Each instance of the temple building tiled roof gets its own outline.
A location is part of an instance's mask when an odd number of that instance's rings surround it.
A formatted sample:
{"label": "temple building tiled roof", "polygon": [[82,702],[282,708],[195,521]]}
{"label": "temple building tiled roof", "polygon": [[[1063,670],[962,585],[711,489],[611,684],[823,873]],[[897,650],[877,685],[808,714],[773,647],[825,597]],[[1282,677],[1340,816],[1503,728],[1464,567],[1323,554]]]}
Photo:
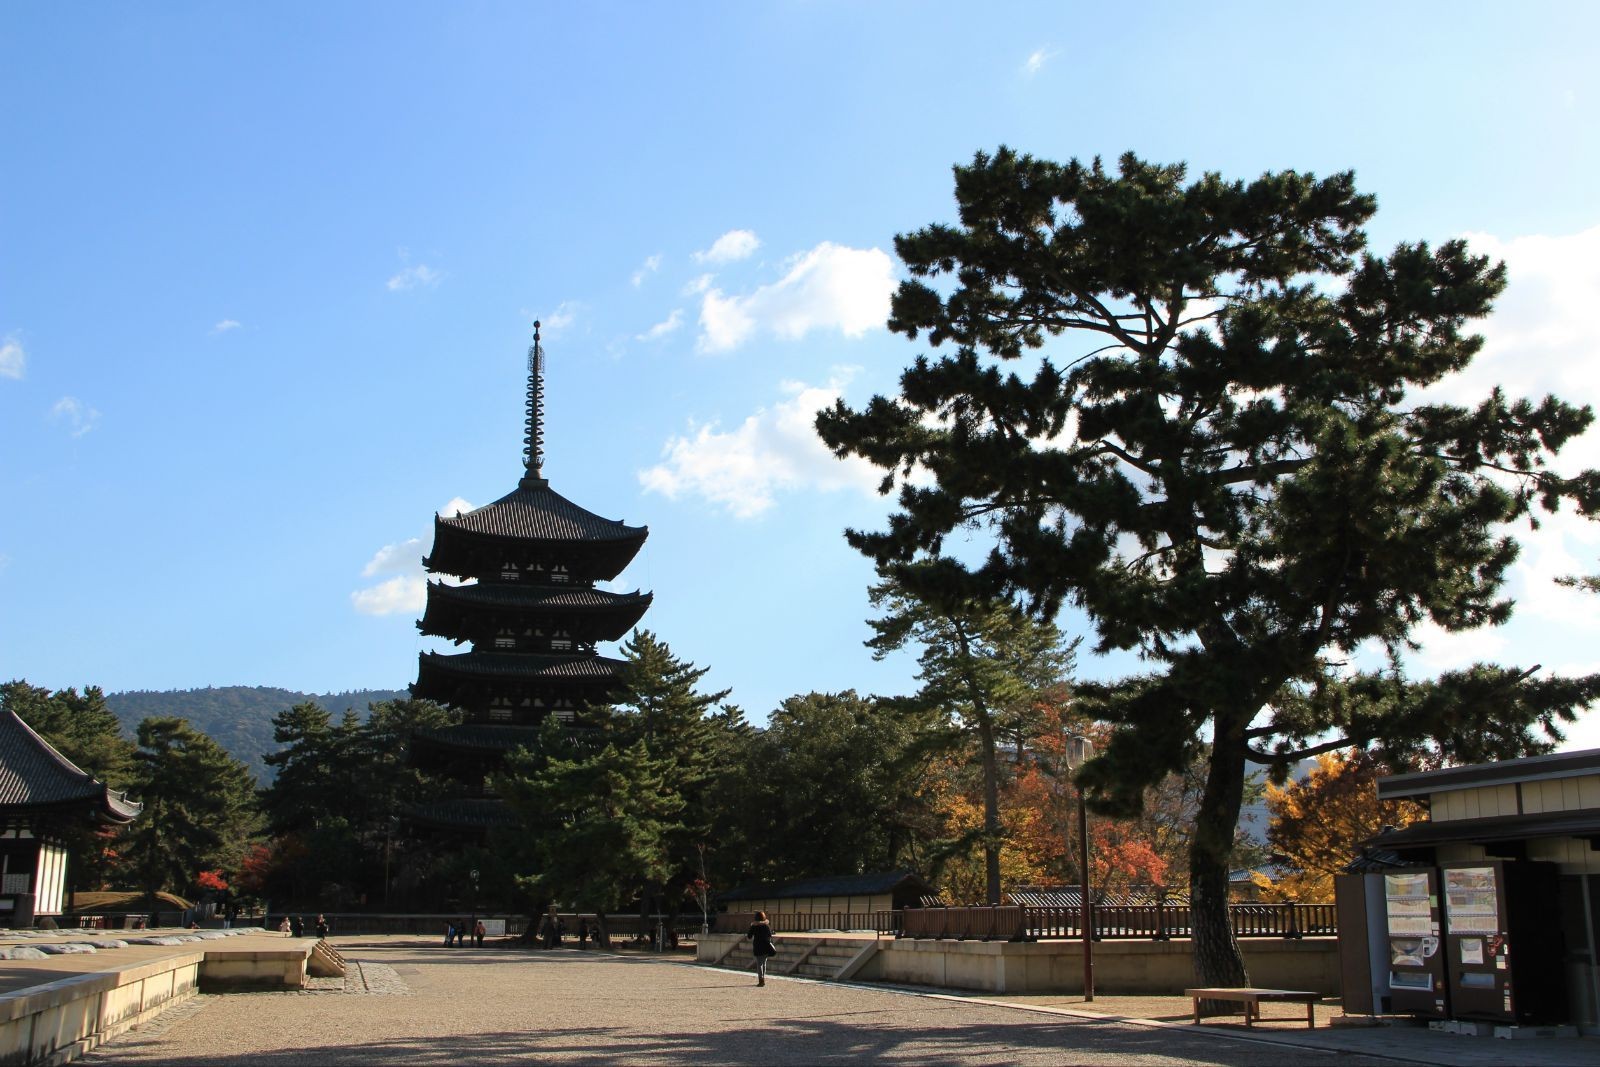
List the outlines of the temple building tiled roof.
{"label": "temple building tiled roof", "polygon": [[114,822],[128,822],[138,815],[142,806],[108,787],[77,767],[9,709],[0,709],[0,816],[9,818],[58,812],[83,812]]}

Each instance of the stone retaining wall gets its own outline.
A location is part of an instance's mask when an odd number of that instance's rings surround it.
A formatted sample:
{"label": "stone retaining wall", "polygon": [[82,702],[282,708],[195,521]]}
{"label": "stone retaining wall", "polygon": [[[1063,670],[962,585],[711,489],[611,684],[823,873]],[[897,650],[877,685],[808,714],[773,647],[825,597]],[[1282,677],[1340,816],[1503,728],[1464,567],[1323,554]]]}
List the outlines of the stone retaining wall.
{"label": "stone retaining wall", "polygon": [[0,997],[0,1066],[64,1063],[196,994],[203,953],[195,950],[133,965],[125,969],[85,975],[77,975]]}
{"label": "stone retaining wall", "polygon": [[[1037,993],[1082,994],[1083,953],[1078,941],[996,942],[883,938],[878,940],[879,951],[854,975],[854,980],[1002,993]],[[1096,991],[1105,994],[1179,995],[1195,983],[1190,940],[1165,941],[1102,941],[1093,946]],[[1252,939],[1240,941],[1252,982],[1260,986],[1309,990],[1336,996],[1339,991],[1339,965],[1336,938]],[[743,937],[736,934],[703,935],[696,956],[702,962],[714,962]],[[777,942],[835,942],[861,947],[869,939],[820,935],[777,935]],[[735,951],[728,960],[748,962],[748,954]]]}

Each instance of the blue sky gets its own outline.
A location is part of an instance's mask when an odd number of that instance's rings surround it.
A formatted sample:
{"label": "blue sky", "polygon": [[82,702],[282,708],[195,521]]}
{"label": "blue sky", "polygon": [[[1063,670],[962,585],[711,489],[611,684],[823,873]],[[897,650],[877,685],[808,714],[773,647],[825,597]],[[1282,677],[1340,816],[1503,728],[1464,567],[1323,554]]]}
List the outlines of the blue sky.
{"label": "blue sky", "polygon": [[[0,23],[0,677],[114,689],[260,684],[310,690],[402,686],[415,678],[417,592],[432,512],[457,500],[481,506],[513,488],[519,469],[524,360],[533,318],[545,321],[550,403],[547,473],[557,489],[602,515],[650,525],[651,540],[622,583],[657,593],[647,623],[760,721],[783,697],[811,689],[907,690],[912,662],[873,663],[863,646],[870,572],[839,531],[882,522],[871,474],[829,458],[808,430],[817,405],[889,389],[918,346],[883,331],[894,234],[953,217],[949,166],[1002,143],[1055,159],[1135,152],[1241,178],[1288,166],[1323,173],[1350,167],[1380,202],[1373,243],[1464,235],[1510,263],[1512,284],[1463,396],[1492,382],[1599,402],[1591,311],[1600,282],[1598,7],[1593,5],[1349,4],[1287,13],[1280,4],[1111,5],[811,2],[696,4],[4,5]],[[1493,633],[1428,637],[1418,673],[1481,659],[1599,670],[1597,603],[1549,582],[1600,559],[1593,525],[1563,519],[1532,539],[1512,583],[1523,604],[1513,625]],[[1585,439],[1573,458],[1600,464],[1600,447]],[[1586,723],[1573,742],[1600,745],[1600,725]],[[1127,666],[1085,660],[1088,676]]]}

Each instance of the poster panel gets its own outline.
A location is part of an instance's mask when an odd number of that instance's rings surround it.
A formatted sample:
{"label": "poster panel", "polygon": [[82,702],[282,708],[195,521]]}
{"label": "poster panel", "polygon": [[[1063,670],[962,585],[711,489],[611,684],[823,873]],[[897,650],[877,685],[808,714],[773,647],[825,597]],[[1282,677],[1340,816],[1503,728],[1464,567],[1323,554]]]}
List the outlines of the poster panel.
{"label": "poster panel", "polygon": [[1500,923],[1495,867],[1448,868],[1444,873],[1446,911],[1450,933],[1466,935],[1486,935],[1499,933]]}

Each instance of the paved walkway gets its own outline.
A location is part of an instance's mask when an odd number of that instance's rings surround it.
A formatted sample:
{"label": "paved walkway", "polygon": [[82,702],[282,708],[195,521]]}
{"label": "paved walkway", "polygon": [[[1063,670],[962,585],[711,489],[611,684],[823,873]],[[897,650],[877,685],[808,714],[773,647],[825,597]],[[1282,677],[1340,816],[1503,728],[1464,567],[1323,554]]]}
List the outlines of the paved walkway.
{"label": "paved walkway", "polygon": [[[1251,1041],[1218,1027],[1195,1028],[1063,1013],[1064,1009],[1026,1010],[976,998],[916,995],[886,989],[774,978],[758,989],[748,975],[655,958],[494,948],[458,950],[431,944],[353,938],[338,944],[347,957],[362,964],[340,990],[199,997],[95,1052],[85,1062],[96,1064],[250,1064],[265,1067],[393,1063],[415,1064],[544,1062],[584,1064],[809,1064],[851,1061],[930,1064],[1276,1065],[1356,1067],[1407,1062],[1347,1049],[1312,1047],[1288,1029]],[[1499,1063],[1526,1062],[1508,1042],[1495,1042]]]}

